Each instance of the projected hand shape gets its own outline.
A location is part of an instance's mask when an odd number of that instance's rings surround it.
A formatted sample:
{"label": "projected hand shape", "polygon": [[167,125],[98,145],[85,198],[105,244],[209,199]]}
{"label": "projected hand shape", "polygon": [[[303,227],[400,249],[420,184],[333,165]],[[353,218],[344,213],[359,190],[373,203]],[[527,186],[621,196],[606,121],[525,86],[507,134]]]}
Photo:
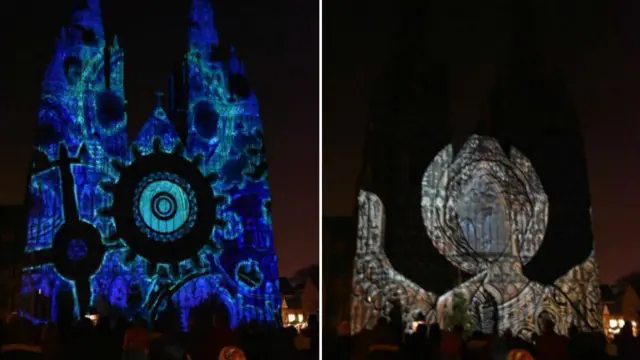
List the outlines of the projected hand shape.
{"label": "projected hand shape", "polygon": [[379,198],[374,194],[367,192],[361,191],[358,198],[359,209],[358,214],[358,238],[354,268],[352,316],[354,320],[351,324],[351,333],[357,333],[364,329],[373,327],[380,316],[388,317],[394,305],[399,304],[403,313],[403,319],[407,328],[410,329],[412,322],[422,315],[429,321],[435,318],[434,306],[436,299],[435,294],[428,293],[396,271],[384,253],[384,208]]}
{"label": "projected hand shape", "polygon": [[375,194],[361,191],[359,198],[359,220],[357,246],[354,267],[352,314],[352,334],[372,327],[380,316],[388,316],[391,306],[400,305],[407,331],[418,314],[425,315],[428,323],[438,322],[443,327],[448,327],[448,319],[454,307],[454,295],[462,295],[469,307],[474,329],[491,332],[496,326],[500,332],[508,329],[525,340],[539,330],[540,318],[550,318],[556,322],[556,331],[565,334],[572,323],[585,330],[599,328],[597,267],[593,255],[548,286],[530,280],[523,274],[523,267],[535,256],[543,241],[547,223],[548,199],[530,161],[516,149],[511,148],[508,157],[494,138],[471,136],[455,157],[451,145],[444,148],[433,160],[426,170],[422,180],[422,216],[428,235],[434,246],[449,262],[473,277],[440,296],[425,291],[393,268],[384,251],[384,206]]}

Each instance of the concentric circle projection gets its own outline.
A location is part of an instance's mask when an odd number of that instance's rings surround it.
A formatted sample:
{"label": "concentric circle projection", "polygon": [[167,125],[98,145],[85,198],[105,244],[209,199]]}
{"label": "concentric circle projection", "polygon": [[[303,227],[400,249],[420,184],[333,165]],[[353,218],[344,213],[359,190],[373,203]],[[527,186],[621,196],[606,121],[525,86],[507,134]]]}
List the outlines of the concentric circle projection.
{"label": "concentric circle projection", "polygon": [[118,236],[125,240],[132,251],[153,263],[175,264],[195,256],[208,244],[216,219],[216,201],[210,184],[196,165],[181,155],[166,153],[160,151],[137,157],[134,162],[122,170],[118,181],[113,190],[114,200],[112,211],[116,224]]}
{"label": "concentric circle projection", "polygon": [[176,213],[177,203],[176,205],[177,200],[169,193],[159,193],[153,196],[152,203],[152,207],[151,209],[154,215],[155,216],[163,220],[171,219]]}
{"label": "concentric circle projection", "polygon": [[145,177],[138,185],[135,192],[134,211],[137,226],[151,238],[160,241],[173,241],[181,236],[184,232],[189,231],[195,222],[195,215],[197,211],[197,203],[195,194],[188,183],[177,175],[166,172],[158,172]]}

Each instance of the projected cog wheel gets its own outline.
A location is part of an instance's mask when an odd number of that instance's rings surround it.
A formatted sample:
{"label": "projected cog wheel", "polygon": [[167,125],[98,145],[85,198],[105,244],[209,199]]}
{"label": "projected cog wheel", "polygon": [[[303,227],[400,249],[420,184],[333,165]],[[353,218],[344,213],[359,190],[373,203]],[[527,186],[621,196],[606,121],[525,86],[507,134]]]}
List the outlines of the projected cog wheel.
{"label": "projected cog wheel", "polygon": [[185,260],[192,260],[195,267],[201,267],[199,253],[204,250],[212,250],[213,244],[210,238],[214,226],[217,222],[216,209],[219,199],[215,197],[209,179],[201,172],[198,159],[190,160],[184,156],[184,151],[181,145],[176,145],[171,153],[164,153],[160,139],[156,137],[153,144],[153,151],[144,155],[135,147],[133,149],[134,161],[127,166],[114,162],[115,169],[121,173],[117,183],[103,183],[101,188],[113,194],[113,207],[103,210],[115,219],[117,236],[126,243],[129,249],[128,261],[140,255],[150,263],[149,269],[153,272],[160,265],[169,265],[173,276],[179,272],[178,265]]}
{"label": "projected cog wheel", "polygon": [[102,263],[104,254],[109,250],[118,249],[118,244],[107,245],[103,244],[101,235],[98,229],[80,218],[76,195],[76,185],[72,169],[75,167],[87,169],[85,164],[93,161],[84,143],[80,145],[75,156],[70,156],[69,150],[65,144],[59,144],[57,160],[50,161],[44,152],[36,152],[32,171],[37,174],[56,167],[60,173],[62,205],[61,210],[64,214],[65,221],[57,230],[53,238],[51,247],[45,248],[30,252],[24,263],[26,268],[32,268],[52,264],[58,274],[72,285],[76,304],[75,309],[76,314],[82,314],[89,309],[91,298],[91,288],[90,279],[98,270]]}

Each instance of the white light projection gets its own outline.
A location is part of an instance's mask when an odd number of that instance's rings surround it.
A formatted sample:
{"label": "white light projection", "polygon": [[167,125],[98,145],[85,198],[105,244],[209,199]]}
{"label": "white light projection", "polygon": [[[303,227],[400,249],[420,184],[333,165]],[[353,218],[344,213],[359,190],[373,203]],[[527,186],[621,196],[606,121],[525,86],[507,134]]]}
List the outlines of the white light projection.
{"label": "white light projection", "polygon": [[413,320],[419,314],[426,315],[429,322],[434,321],[435,317],[434,308],[436,296],[423,290],[394,269],[384,252],[384,208],[382,203],[376,195],[370,192],[360,191],[359,198],[357,247],[354,263],[353,286],[353,295],[351,317],[351,333],[355,334],[365,329],[371,329],[376,323],[379,317],[388,317],[395,303],[402,306],[403,320],[409,331]]}
{"label": "white light projection", "polygon": [[[400,304],[408,328],[418,312],[426,315],[428,322],[437,322],[443,327],[448,313],[452,308],[453,294],[460,294],[466,297],[476,330],[493,331],[495,324],[501,333],[508,329],[522,338],[528,339],[539,330],[539,318],[549,318],[555,321],[557,332],[566,333],[572,324],[585,331],[601,328],[597,310],[599,302],[597,268],[593,254],[582,264],[575,267],[549,287],[530,281],[521,270],[537,252],[544,238],[548,214],[548,199],[530,161],[515,148],[511,148],[507,158],[496,139],[474,135],[470,137],[455,158],[450,144],[436,156],[425,172],[422,183],[422,213],[426,230],[434,245],[446,259],[463,271],[475,276],[439,297],[425,291],[393,270],[383,251],[382,243],[384,223],[382,205],[375,194],[360,192],[358,249],[354,266],[354,297],[352,315],[352,333],[372,326],[379,316],[386,316],[395,302]],[[379,291],[392,285],[393,291]]]}

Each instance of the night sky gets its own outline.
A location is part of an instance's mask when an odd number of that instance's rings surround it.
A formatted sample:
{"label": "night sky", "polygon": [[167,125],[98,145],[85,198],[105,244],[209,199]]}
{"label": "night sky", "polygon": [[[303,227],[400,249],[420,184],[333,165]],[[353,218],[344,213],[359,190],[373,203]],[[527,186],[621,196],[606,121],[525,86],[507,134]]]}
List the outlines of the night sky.
{"label": "night sky", "polygon": [[[631,271],[640,271],[640,239],[638,232],[640,209],[640,159],[636,154],[640,153],[640,49],[640,3],[628,1],[545,1],[533,1],[539,47],[546,65],[560,69],[569,88],[582,123],[589,173],[597,254],[603,282],[612,282]],[[403,14],[388,1],[340,0],[324,0],[323,5],[323,107],[323,215],[351,215],[354,209],[357,175],[360,169],[365,127],[370,108],[371,88],[388,57],[391,34]],[[510,34],[510,0],[490,0],[482,2],[433,0],[430,18],[425,20],[432,27],[430,47],[437,59],[445,63],[449,70],[449,100],[450,122],[457,136],[467,136],[475,127],[478,119],[488,117],[490,93],[497,73],[505,62],[506,47]]]}
{"label": "night sky", "polygon": [[[281,275],[292,275],[297,269],[318,263],[319,202],[318,198],[319,90],[319,14],[317,2],[288,0],[265,1],[251,0],[214,0],[214,8],[218,33],[222,43],[233,44],[244,63],[248,79],[258,97],[265,130],[273,204],[275,244],[280,260]],[[63,25],[67,25],[74,1],[7,1],[0,10],[0,25],[2,29],[2,65],[0,69],[0,168],[0,204],[18,204],[24,200],[26,172],[30,157],[42,82],[46,66],[52,58],[55,41]],[[187,14],[191,1],[105,0],[102,5],[104,26],[106,34],[117,34],[120,46],[125,49],[125,84],[130,140],[134,137],[155,106],[155,91],[166,91],[167,80],[175,63],[181,60],[186,50]]]}

